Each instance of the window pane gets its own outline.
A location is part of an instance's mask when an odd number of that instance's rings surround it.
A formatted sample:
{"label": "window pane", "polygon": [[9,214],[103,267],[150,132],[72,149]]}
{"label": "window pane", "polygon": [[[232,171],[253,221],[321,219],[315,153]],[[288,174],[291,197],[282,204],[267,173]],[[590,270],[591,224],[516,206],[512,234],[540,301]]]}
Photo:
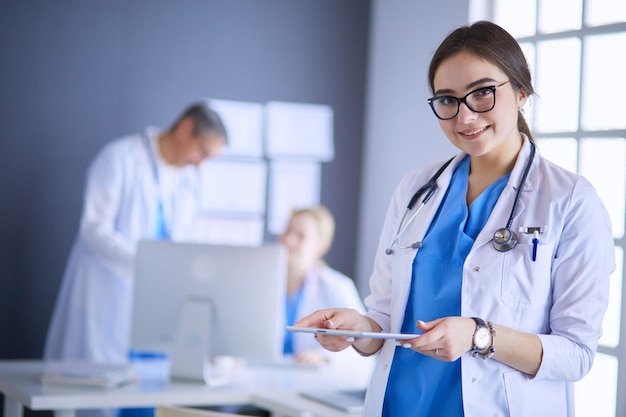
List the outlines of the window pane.
{"label": "window pane", "polygon": [[609,304],[603,322],[603,333],[599,341],[601,345],[609,347],[617,347],[619,344],[621,317],[622,301],[623,269],[623,249],[620,247],[615,247],[616,268],[611,277],[609,299]]}
{"label": "window pane", "polygon": [[578,145],[575,139],[571,138],[556,138],[544,139],[538,138],[537,141],[540,152],[544,157],[558,165],[572,172],[577,173],[577,155]]}
{"label": "window pane", "polygon": [[626,102],[623,98],[626,94],[626,85],[623,81],[623,76],[626,71],[626,62],[624,52],[626,48],[626,33],[585,37],[585,48],[583,69],[582,126],[586,130],[626,129]]}
{"label": "window pane", "polygon": [[581,139],[579,152],[580,158],[580,174],[586,177],[594,186],[607,209],[612,222],[614,238],[620,238],[624,236],[624,220],[626,185],[626,140],[617,138],[603,139],[599,138]]}
{"label": "window pane", "polygon": [[486,0],[469,0],[469,17],[468,22],[474,22],[480,20],[490,20],[491,12],[491,3]]}
{"label": "window pane", "polygon": [[513,8],[510,0],[495,0],[494,15],[495,22],[504,28],[514,37],[521,37],[534,35],[536,32],[536,0],[516,0]]}
{"label": "window pane", "polygon": [[563,31],[580,29],[582,17],[582,0],[539,0],[539,31],[543,33],[553,33]]}
{"label": "window pane", "polygon": [[617,374],[618,362],[616,357],[597,353],[593,366],[588,375],[581,380],[575,383],[575,397],[576,417],[615,417],[617,385]]}
{"label": "window pane", "polygon": [[539,42],[537,46],[537,80],[536,87],[539,98],[536,102],[536,109],[535,116],[537,132],[576,131],[578,127],[580,60],[580,41],[574,37],[562,40]]}
{"label": "window pane", "polygon": [[586,12],[585,20],[587,25],[591,26],[595,26],[626,21],[626,2],[623,0],[585,0]]}

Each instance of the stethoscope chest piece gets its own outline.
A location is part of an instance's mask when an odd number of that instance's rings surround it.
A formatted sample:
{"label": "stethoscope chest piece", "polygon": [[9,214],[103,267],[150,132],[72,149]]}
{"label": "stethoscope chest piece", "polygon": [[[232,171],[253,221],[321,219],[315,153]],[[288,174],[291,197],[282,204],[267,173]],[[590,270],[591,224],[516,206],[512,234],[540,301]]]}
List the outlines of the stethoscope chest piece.
{"label": "stethoscope chest piece", "polygon": [[492,244],[495,249],[500,252],[505,252],[510,250],[516,246],[518,239],[516,233],[512,231],[508,228],[503,227],[495,231],[493,237]]}

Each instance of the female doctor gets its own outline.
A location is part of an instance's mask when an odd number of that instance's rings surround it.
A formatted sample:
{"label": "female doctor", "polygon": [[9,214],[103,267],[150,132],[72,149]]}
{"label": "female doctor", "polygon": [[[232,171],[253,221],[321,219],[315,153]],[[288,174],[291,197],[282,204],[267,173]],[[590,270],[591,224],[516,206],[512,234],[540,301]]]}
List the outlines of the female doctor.
{"label": "female doctor", "polygon": [[218,156],[226,143],[226,132],[220,117],[203,102],[190,104],[168,130],[161,131],[155,128],[147,128],[144,132],[115,140],[105,146],[95,158],[88,169],[83,208],[78,235],[71,252],[48,331],[44,355],[48,359],[82,359],[98,362],[125,362],[128,356],[133,288],[133,267],[136,244],[141,239],[197,240],[194,230],[194,220],[197,213],[199,192],[196,167],[205,159]]}
{"label": "female doctor", "polygon": [[[517,41],[496,24],[483,21],[453,31],[438,48],[431,61],[428,79],[434,96],[428,100],[444,134],[461,152],[447,165],[440,163],[409,173],[398,186],[392,198],[383,227],[370,284],[371,294],[364,300],[368,311],[364,316],[347,309],[318,310],[295,324],[299,326],[410,333],[419,335],[409,340],[351,339],[335,336],[318,336],[318,342],[333,352],[350,346],[365,355],[380,355],[366,396],[366,416],[496,416],[535,417],[539,415],[574,416],[572,384],[590,371],[602,329],[602,320],[607,305],[609,277],[614,268],[614,249],[609,216],[590,183],[542,158],[520,110],[534,91],[527,63]],[[426,188],[413,203],[412,198],[419,188]]]}
{"label": "female doctor", "polygon": [[[288,251],[286,315],[286,324],[291,325],[299,318],[316,309],[339,307],[354,309],[362,313],[365,309],[353,280],[342,273],[332,268],[323,259],[332,244],[335,228],[335,222],[332,213],[323,205],[294,210],[283,233],[279,237],[279,241]],[[358,360],[360,356],[348,350],[339,357],[323,350],[310,334],[294,333],[285,330],[284,352],[287,357],[292,357],[297,364],[320,365],[331,362],[343,362],[353,356]]]}

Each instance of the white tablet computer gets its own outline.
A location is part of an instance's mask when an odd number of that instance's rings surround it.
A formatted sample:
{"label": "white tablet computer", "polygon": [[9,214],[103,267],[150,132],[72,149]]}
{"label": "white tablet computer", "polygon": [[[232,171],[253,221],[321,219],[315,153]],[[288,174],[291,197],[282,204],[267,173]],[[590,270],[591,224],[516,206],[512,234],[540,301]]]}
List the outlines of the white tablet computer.
{"label": "white tablet computer", "polygon": [[314,328],[290,326],[284,326],[287,330],[295,332],[302,332],[335,336],[342,336],[358,338],[390,339],[406,340],[415,338],[421,335],[416,334],[393,333],[377,332],[373,332],[357,331],[336,329]]}

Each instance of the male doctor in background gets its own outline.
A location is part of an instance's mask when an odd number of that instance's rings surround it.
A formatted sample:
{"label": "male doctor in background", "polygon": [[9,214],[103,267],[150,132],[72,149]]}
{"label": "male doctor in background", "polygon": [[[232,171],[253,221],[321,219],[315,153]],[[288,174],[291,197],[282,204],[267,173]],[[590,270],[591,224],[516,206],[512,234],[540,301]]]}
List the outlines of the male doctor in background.
{"label": "male doctor in background", "polygon": [[195,241],[201,240],[194,225],[199,206],[199,177],[197,167],[203,160],[219,156],[227,142],[226,130],[219,116],[203,102],[196,102],[189,106],[166,132],[151,127],[140,133],[120,138],[106,145],[93,160],[87,172],[84,202],[78,235],[71,252],[48,331],[44,354],[44,359],[82,359],[97,362],[123,363],[128,357],[133,291],[133,268],[137,242],[142,239],[165,239]]}

